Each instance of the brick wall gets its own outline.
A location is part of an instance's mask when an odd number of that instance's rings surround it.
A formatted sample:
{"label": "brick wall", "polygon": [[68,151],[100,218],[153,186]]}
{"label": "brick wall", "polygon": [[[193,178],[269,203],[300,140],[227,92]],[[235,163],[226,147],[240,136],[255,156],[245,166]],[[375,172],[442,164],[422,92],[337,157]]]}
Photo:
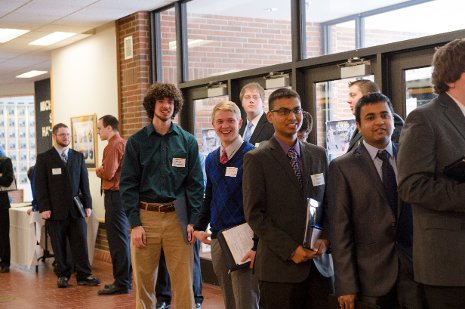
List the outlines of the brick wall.
{"label": "brick wall", "polygon": [[[139,129],[147,124],[149,120],[143,107],[142,102],[145,95],[150,84],[150,70],[151,62],[150,33],[149,12],[138,12],[117,21],[119,72],[121,111],[120,119],[122,136],[127,138]],[[124,38],[131,35],[133,39],[133,58],[124,60]]]}

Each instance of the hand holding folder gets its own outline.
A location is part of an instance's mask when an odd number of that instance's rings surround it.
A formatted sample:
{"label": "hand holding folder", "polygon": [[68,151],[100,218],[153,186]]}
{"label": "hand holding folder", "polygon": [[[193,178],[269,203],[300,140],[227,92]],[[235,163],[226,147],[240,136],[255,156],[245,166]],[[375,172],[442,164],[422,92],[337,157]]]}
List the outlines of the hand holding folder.
{"label": "hand holding folder", "polygon": [[253,246],[253,231],[247,223],[244,223],[228,229],[223,230],[218,233],[217,238],[223,252],[226,262],[228,269],[231,271],[249,267],[250,261],[242,261],[242,259],[246,254]]}

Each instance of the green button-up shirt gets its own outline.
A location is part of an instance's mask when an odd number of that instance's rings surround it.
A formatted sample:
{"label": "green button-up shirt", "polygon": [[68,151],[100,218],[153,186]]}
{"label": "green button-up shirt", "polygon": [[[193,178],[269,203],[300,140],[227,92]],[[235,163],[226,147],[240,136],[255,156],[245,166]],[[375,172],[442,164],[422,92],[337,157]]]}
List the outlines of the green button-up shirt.
{"label": "green button-up shirt", "polygon": [[168,133],[162,136],[156,132],[152,123],[151,123],[130,137],[127,142],[123,162],[120,184],[120,195],[131,227],[141,226],[139,202],[168,202],[178,199],[184,199],[186,203],[189,223],[195,222],[203,200],[203,176],[200,163],[197,143],[193,135],[173,124]]}

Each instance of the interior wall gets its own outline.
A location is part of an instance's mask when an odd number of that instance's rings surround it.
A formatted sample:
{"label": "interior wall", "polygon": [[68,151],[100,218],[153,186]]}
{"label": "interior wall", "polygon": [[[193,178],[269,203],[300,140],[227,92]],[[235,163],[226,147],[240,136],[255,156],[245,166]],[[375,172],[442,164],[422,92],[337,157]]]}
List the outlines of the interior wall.
{"label": "interior wall", "polygon": [[[70,125],[70,117],[97,114],[97,119],[104,115],[109,114],[119,117],[118,112],[117,56],[116,33],[115,23],[113,22],[96,29],[95,35],[73,44],[53,51],[51,61],[53,70],[51,76],[51,89],[53,124],[61,122]],[[95,173],[95,169],[89,169],[90,188],[93,200],[93,207],[95,215],[100,219],[104,218],[103,198],[100,194],[100,180]],[[97,166],[101,165],[103,150],[107,143],[100,141],[97,136],[98,146]]]}
{"label": "interior wall", "polygon": [[21,82],[22,83],[12,84],[0,85],[0,97],[12,97],[16,96],[33,95],[34,93],[34,83],[33,81],[25,83]]}

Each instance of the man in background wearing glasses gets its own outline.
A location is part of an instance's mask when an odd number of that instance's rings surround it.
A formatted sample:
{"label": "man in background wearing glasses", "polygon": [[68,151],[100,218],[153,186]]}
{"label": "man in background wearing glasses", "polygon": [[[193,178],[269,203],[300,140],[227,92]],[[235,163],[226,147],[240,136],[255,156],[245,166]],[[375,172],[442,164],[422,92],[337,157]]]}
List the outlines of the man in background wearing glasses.
{"label": "man in background wearing glasses", "polygon": [[254,82],[247,84],[241,89],[240,98],[243,108],[247,116],[247,121],[244,121],[242,127],[240,128],[239,133],[243,138],[246,141],[257,147],[261,142],[269,139],[273,136],[274,130],[272,125],[267,120],[266,115],[263,110],[263,106],[265,98],[265,92],[263,88],[260,84]]}
{"label": "man in background wearing glasses", "polygon": [[311,198],[323,205],[325,196],[325,183],[327,167],[326,153],[323,148],[310,144],[297,141],[297,133],[302,123],[302,109],[299,95],[291,89],[281,88],[274,91],[269,98],[269,110],[266,118],[273,125],[275,132],[273,137],[258,148],[247,153],[244,158],[244,176],[243,180],[244,208],[246,220],[260,239],[258,245],[255,263],[255,271],[260,284],[260,308],[326,308],[330,285],[330,281],[319,273],[312,260],[325,252],[328,245],[326,234],[316,241],[312,249],[306,249],[302,246],[306,225],[307,198]]}

